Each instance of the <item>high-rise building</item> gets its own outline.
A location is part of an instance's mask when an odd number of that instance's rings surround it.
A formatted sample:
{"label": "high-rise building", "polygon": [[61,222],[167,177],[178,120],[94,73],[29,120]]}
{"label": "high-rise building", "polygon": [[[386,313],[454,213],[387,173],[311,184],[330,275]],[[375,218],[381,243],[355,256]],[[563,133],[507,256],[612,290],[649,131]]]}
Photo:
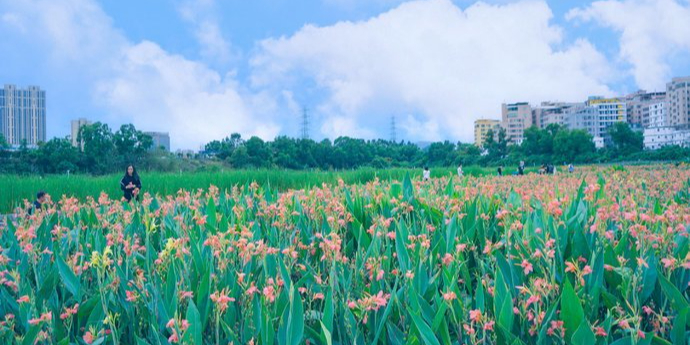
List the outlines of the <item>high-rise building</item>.
{"label": "high-rise building", "polygon": [[535,121],[535,125],[543,130],[551,124],[566,125],[566,121],[565,117],[569,109],[575,107],[580,107],[584,106],[584,103],[549,102],[548,102],[542,102],[541,105],[533,109],[533,117]]}
{"label": "high-rise building", "polygon": [[166,151],[170,152],[170,138],[169,133],[165,132],[143,132],[152,137],[153,141],[152,149],[157,150],[162,148]]}
{"label": "high-rise building", "polygon": [[486,135],[489,130],[495,131],[500,125],[500,120],[484,119],[479,119],[474,121],[474,135],[475,145],[482,148],[486,139]]}
{"label": "high-rise building", "polygon": [[577,129],[585,130],[594,137],[601,137],[599,122],[599,115],[596,107],[584,105],[568,108],[564,117],[564,123],[567,128],[572,130]]}
{"label": "high-rise building", "polygon": [[671,82],[667,84],[666,96],[667,96],[666,112],[667,118],[667,124],[671,126],[682,126],[690,124],[690,77],[683,77],[681,78],[673,78]]}
{"label": "high-rise building", "polygon": [[650,104],[648,107],[648,114],[645,126],[643,127],[647,128],[655,128],[662,127],[666,126],[667,122],[666,115],[665,102],[659,102],[661,103]]}
{"label": "high-rise building", "polygon": [[650,105],[659,103],[664,101],[666,96],[666,92],[648,92],[644,90],[641,90],[633,94],[626,96],[625,101],[626,103],[627,119],[631,125],[639,127],[647,127],[649,123],[649,117]]}
{"label": "high-rise building", "polygon": [[79,119],[71,121],[71,138],[72,146],[77,147],[81,147],[83,150],[83,144],[78,141],[79,136],[79,132],[82,126],[90,125],[92,123],[90,121],[84,118],[79,118]]}
{"label": "high-rise building", "polygon": [[24,141],[28,145],[33,146],[46,141],[46,96],[45,91],[36,86],[30,86],[25,89],[19,89],[14,85],[5,85],[3,89],[0,89],[0,131],[10,145],[21,145]]}
{"label": "high-rise building", "polygon": [[596,130],[599,136],[604,138],[605,145],[611,144],[608,132],[609,128],[613,126],[617,122],[627,122],[627,110],[625,101],[617,98],[590,97],[586,105],[596,108],[598,117],[597,122],[598,129]]}
{"label": "high-rise building", "polygon": [[507,104],[502,104],[502,122],[501,124],[506,131],[506,134],[509,144],[521,144],[524,138],[524,131],[535,123],[532,112],[531,106],[526,102],[519,102],[521,103]]}

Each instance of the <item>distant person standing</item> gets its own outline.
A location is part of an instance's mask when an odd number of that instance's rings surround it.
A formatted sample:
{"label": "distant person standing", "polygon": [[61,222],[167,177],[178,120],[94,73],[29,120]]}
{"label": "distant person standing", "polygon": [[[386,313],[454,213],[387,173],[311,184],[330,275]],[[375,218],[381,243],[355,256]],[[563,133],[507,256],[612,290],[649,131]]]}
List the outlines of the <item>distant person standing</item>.
{"label": "distant person standing", "polygon": [[460,164],[457,169],[457,173],[459,178],[462,178],[463,176],[463,171],[462,164]]}
{"label": "distant person standing", "polygon": [[525,163],[524,161],[520,161],[518,169],[518,175],[524,175]]}
{"label": "distant person standing", "polygon": [[36,211],[39,211],[43,209],[43,205],[46,201],[46,192],[42,191],[38,191],[36,195],[36,199],[32,204],[32,205],[28,210],[28,214],[31,215]]}
{"label": "distant person standing", "polygon": [[572,163],[570,164],[569,164],[568,168],[568,172],[571,173],[575,172],[574,171],[574,167]]}
{"label": "distant person standing", "polygon": [[425,167],[423,171],[423,180],[425,181],[429,181],[430,179],[430,172],[429,167]]}
{"label": "distant person standing", "polygon": [[141,189],[141,182],[138,173],[133,165],[128,165],[125,174],[120,183],[122,191],[124,192],[124,197],[129,203],[133,197],[136,197],[136,200],[139,201],[139,193]]}
{"label": "distant person standing", "polygon": [[501,166],[499,166],[497,170],[498,176],[503,176],[503,167]]}

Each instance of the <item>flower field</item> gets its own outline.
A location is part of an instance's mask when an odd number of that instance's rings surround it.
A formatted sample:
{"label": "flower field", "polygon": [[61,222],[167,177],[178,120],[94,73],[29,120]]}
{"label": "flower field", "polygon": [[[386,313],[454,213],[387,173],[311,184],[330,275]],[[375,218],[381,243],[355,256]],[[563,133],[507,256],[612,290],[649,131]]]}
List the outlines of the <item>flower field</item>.
{"label": "flower field", "polygon": [[573,174],[550,176],[472,177],[442,177],[426,182],[408,178],[359,184],[337,183],[279,193],[255,184],[223,190],[213,187],[153,198],[147,193],[140,204],[127,205],[105,194],[95,199],[54,198],[47,210],[30,216],[20,209],[0,229],[0,343],[9,344],[403,344],[685,344],[690,326],[690,246],[687,226],[690,222],[690,171],[687,167],[652,166],[622,169],[592,168]]}

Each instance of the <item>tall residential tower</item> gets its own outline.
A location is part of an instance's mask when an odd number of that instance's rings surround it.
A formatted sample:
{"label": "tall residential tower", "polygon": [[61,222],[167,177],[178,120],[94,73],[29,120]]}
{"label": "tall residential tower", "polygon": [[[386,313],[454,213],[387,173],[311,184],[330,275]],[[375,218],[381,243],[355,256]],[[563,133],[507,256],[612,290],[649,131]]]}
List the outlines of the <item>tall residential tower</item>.
{"label": "tall residential tower", "polygon": [[0,89],[0,132],[8,143],[15,146],[20,145],[24,142],[28,145],[33,146],[46,141],[46,95],[45,91],[36,86],[30,86],[25,89],[20,89],[13,85],[5,85],[3,89]]}

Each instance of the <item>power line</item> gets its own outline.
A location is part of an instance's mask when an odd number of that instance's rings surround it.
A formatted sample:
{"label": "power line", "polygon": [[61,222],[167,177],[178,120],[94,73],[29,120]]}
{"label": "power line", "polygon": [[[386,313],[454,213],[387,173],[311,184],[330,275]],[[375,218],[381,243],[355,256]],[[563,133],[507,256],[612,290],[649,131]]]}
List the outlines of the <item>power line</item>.
{"label": "power line", "polygon": [[303,139],[309,139],[309,132],[310,120],[308,111],[307,107],[303,107],[301,135],[302,140]]}
{"label": "power line", "polygon": [[391,118],[390,137],[390,141],[393,142],[397,142],[397,135],[396,120],[395,116],[392,116]]}

